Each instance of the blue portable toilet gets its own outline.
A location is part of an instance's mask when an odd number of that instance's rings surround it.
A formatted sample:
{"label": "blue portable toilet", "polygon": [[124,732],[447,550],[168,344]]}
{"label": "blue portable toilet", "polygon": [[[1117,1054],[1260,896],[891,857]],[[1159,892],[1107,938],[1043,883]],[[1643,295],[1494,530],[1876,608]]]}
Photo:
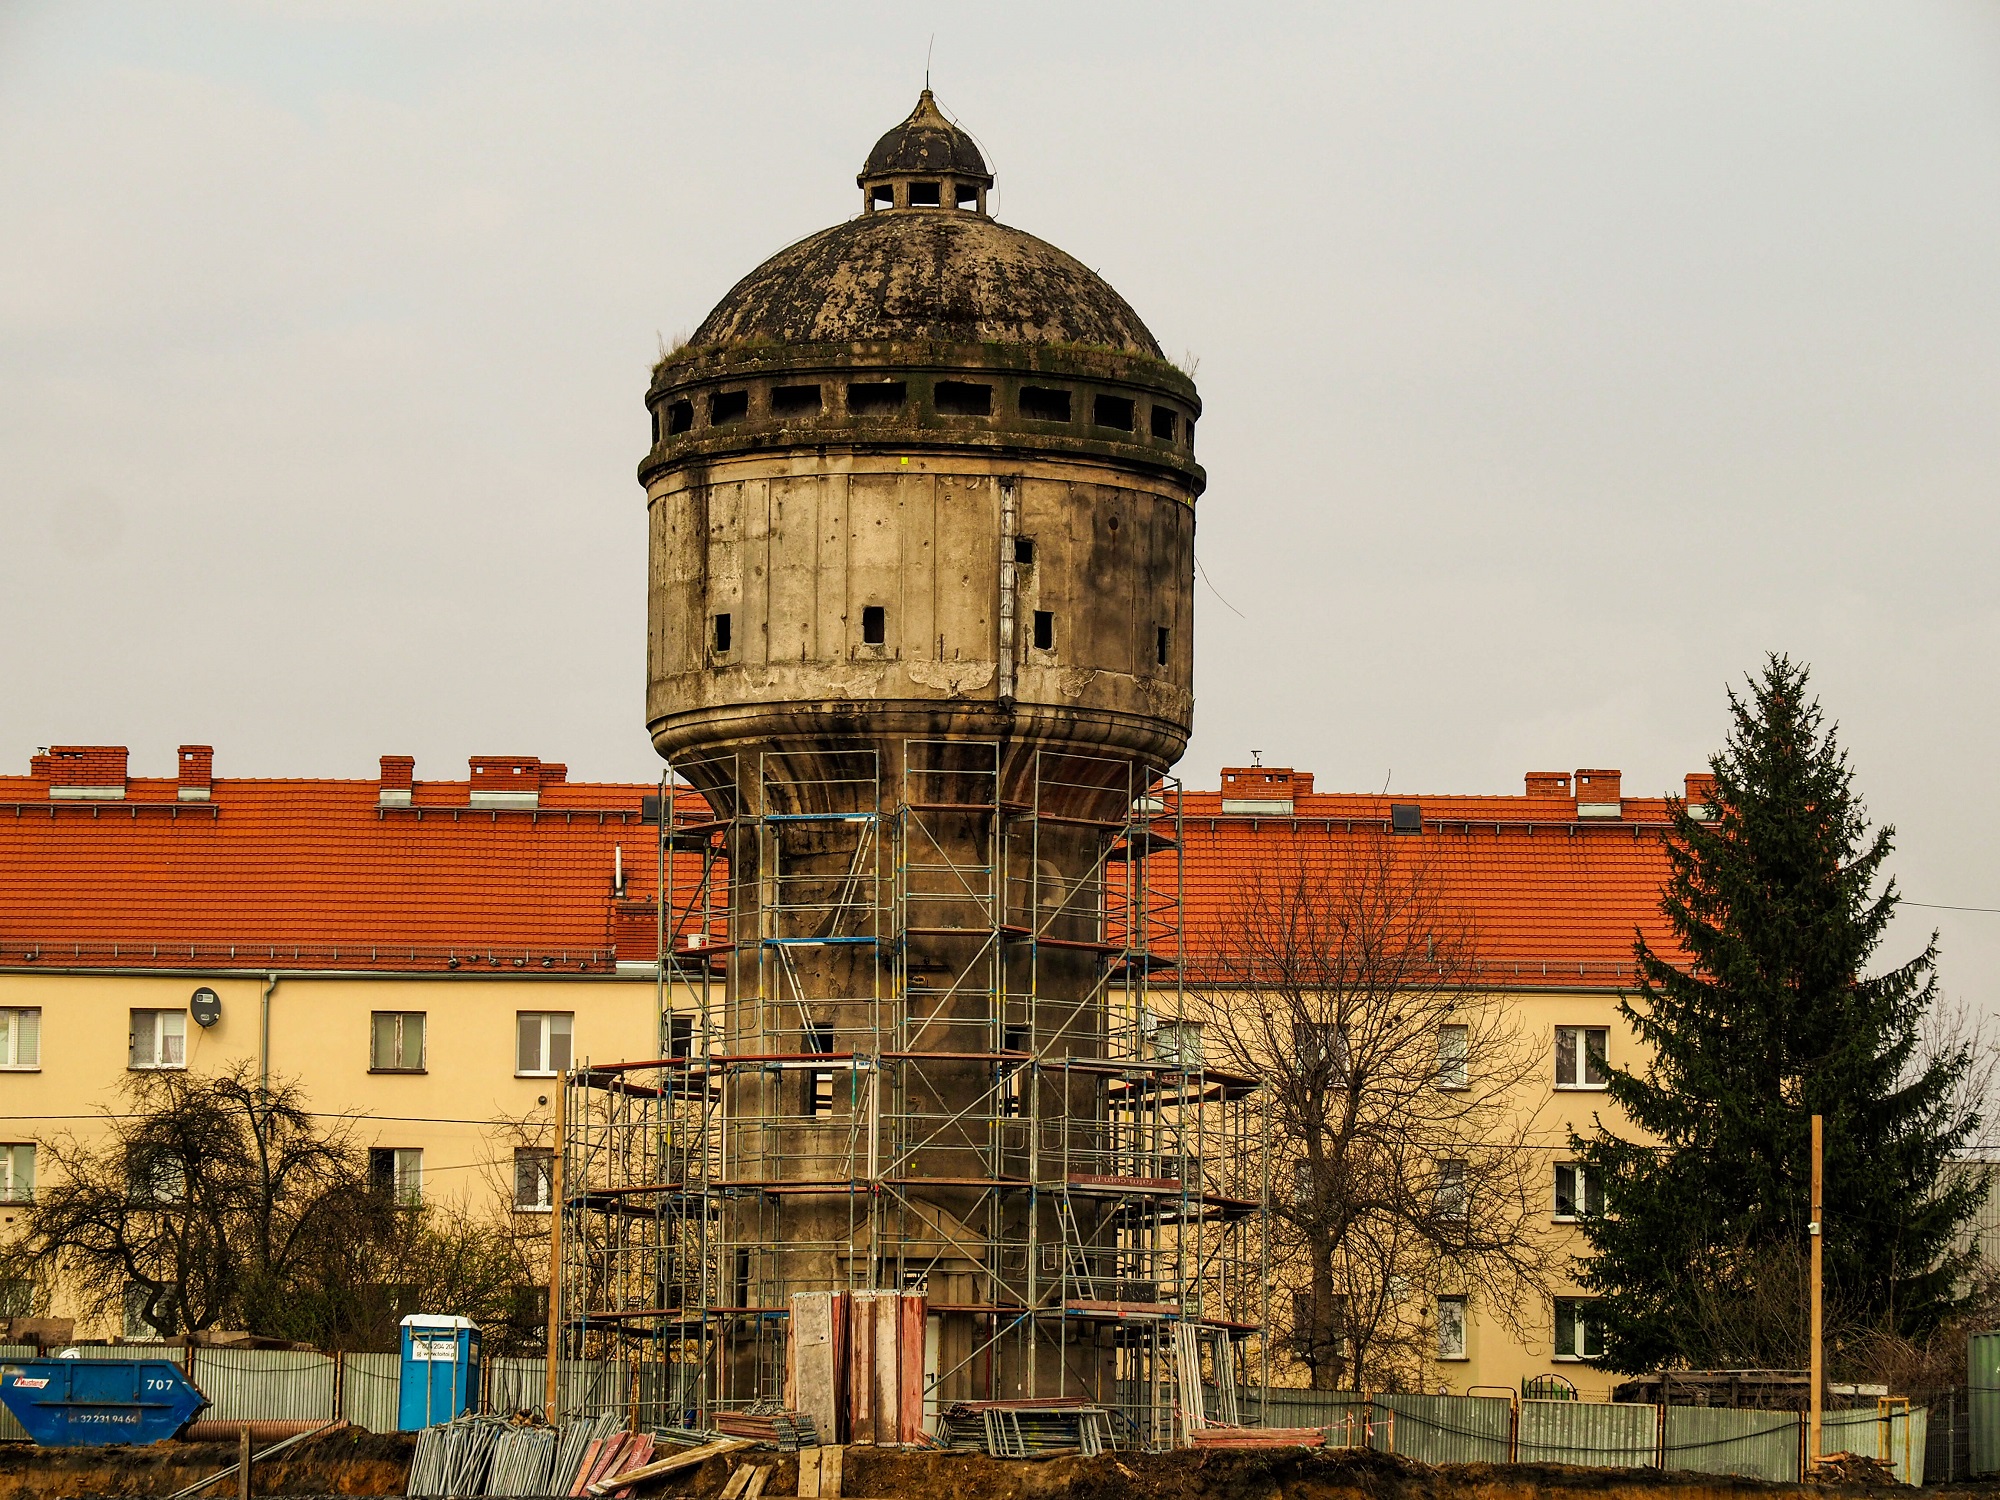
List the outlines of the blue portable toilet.
{"label": "blue portable toilet", "polygon": [[124,1360],[59,1358],[10,1362],[0,1367],[0,1399],[36,1444],[44,1446],[94,1446],[150,1443],[173,1437],[210,1403],[173,1362],[165,1359]]}
{"label": "blue portable toilet", "polygon": [[412,1314],[402,1318],[399,1420],[400,1430],[413,1431],[449,1421],[472,1407],[479,1393],[479,1332],[469,1319],[457,1316]]}

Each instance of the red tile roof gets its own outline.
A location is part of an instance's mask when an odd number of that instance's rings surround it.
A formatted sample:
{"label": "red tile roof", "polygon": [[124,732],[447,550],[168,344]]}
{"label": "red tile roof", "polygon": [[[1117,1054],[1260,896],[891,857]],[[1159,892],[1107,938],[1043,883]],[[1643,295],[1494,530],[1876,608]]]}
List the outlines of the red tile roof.
{"label": "red tile roof", "polygon": [[[1404,867],[1421,861],[1441,884],[1445,900],[1464,912],[1474,932],[1483,975],[1496,984],[1595,986],[1630,984],[1635,930],[1669,953],[1675,947],[1657,906],[1667,864],[1660,837],[1670,814],[1666,798],[1623,798],[1618,818],[1578,818],[1576,800],[1568,796],[1383,795],[1299,792],[1289,813],[1223,814],[1223,798],[1233,793],[1189,791],[1181,799],[1187,942],[1190,972],[1202,971],[1201,955],[1219,950],[1240,914],[1238,893],[1245,870],[1295,870],[1300,863],[1337,867],[1384,852]],[[1419,809],[1420,833],[1392,832],[1392,807],[1398,804]]]}
{"label": "red tile roof", "polygon": [[[35,775],[0,777],[0,967],[159,967],[328,969],[569,968],[595,972],[654,956],[656,831],[640,810],[650,785],[569,783],[561,767],[520,756],[475,756],[469,780],[415,782],[408,806],[380,806],[381,789],[413,784],[404,757],[385,757],[383,781],[208,779],[205,754],[192,777],[125,779],[122,749],[68,746],[62,759],[37,757]],[[1186,792],[1182,799],[1189,965],[1227,939],[1233,897],[1247,869],[1294,861],[1301,852],[1343,860],[1385,843],[1401,858],[1425,857],[1476,925],[1487,974],[1497,983],[1596,985],[1630,982],[1633,928],[1666,943],[1657,908],[1666,800],[1624,798],[1620,819],[1579,819],[1573,796],[1380,796],[1314,792],[1309,774],[1287,775],[1291,812],[1224,813],[1224,795],[1270,801],[1273,791]],[[123,800],[81,800],[50,791],[58,785],[124,785]],[[480,804],[472,794],[493,786],[539,796],[535,807]],[[674,855],[676,905],[698,881],[699,855]],[[1392,804],[1421,806],[1421,834],[1390,833]],[[209,800],[184,800],[189,785],[207,786]],[[612,883],[620,862],[626,882],[622,900]]]}

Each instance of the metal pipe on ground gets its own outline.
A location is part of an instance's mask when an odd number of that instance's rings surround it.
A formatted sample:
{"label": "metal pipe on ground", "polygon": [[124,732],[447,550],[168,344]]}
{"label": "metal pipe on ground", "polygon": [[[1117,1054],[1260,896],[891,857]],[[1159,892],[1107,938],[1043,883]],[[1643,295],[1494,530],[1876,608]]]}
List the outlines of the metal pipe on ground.
{"label": "metal pipe on ground", "polygon": [[[318,1435],[347,1425],[344,1420],[336,1419],[318,1425],[308,1431],[283,1439],[255,1455],[256,1460],[263,1460]],[[164,1500],[187,1500],[213,1484],[237,1474],[243,1465],[233,1462],[228,1466],[165,1497]],[[235,1427],[251,1424],[220,1424]]]}
{"label": "metal pipe on ground", "polygon": [[181,1434],[184,1441],[233,1441],[240,1432],[247,1430],[253,1442],[271,1443],[312,1432],[325,1425],[324,1420],[288,1420],[266,1419],[231,1421],[209,1419],[191,1423]]}

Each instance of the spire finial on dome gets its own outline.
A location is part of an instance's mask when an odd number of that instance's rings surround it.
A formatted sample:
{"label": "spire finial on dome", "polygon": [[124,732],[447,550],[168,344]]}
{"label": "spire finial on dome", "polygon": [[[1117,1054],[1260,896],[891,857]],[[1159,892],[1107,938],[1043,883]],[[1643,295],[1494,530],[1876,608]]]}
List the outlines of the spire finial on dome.
{"label": "spire finial on dome", "polygon": [[928,71],[925,86],[911,114],[876,143],[856,181],[864,192],[864,211],[915,209],[967,210],[985,214],[986,192],[995,180],[973,138],[943,115],[928,84]]}

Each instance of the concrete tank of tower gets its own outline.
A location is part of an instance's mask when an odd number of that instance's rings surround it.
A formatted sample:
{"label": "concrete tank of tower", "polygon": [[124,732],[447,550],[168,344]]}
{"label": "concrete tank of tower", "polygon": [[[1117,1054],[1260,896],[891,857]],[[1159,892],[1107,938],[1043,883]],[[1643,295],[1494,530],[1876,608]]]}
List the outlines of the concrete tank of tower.
{"label": "concrete tank of tower", "polygon": [[804,741],[970,735],[1005,739],[1017,747],[1079,742],[1173,765],[1191,730],[1194,503],[1205,482],[1193,450],[1200,398],[1123,297],[1069,254],[984,212],[991,175],[971,138],[944,119],[927,89],[912,116],[881,139],[860,175],[864,212],[783,250],[738,282],[681,347],[659,362],[647,397],[656,440],[640,470],[650,506],[649,729],[663,757]]}

